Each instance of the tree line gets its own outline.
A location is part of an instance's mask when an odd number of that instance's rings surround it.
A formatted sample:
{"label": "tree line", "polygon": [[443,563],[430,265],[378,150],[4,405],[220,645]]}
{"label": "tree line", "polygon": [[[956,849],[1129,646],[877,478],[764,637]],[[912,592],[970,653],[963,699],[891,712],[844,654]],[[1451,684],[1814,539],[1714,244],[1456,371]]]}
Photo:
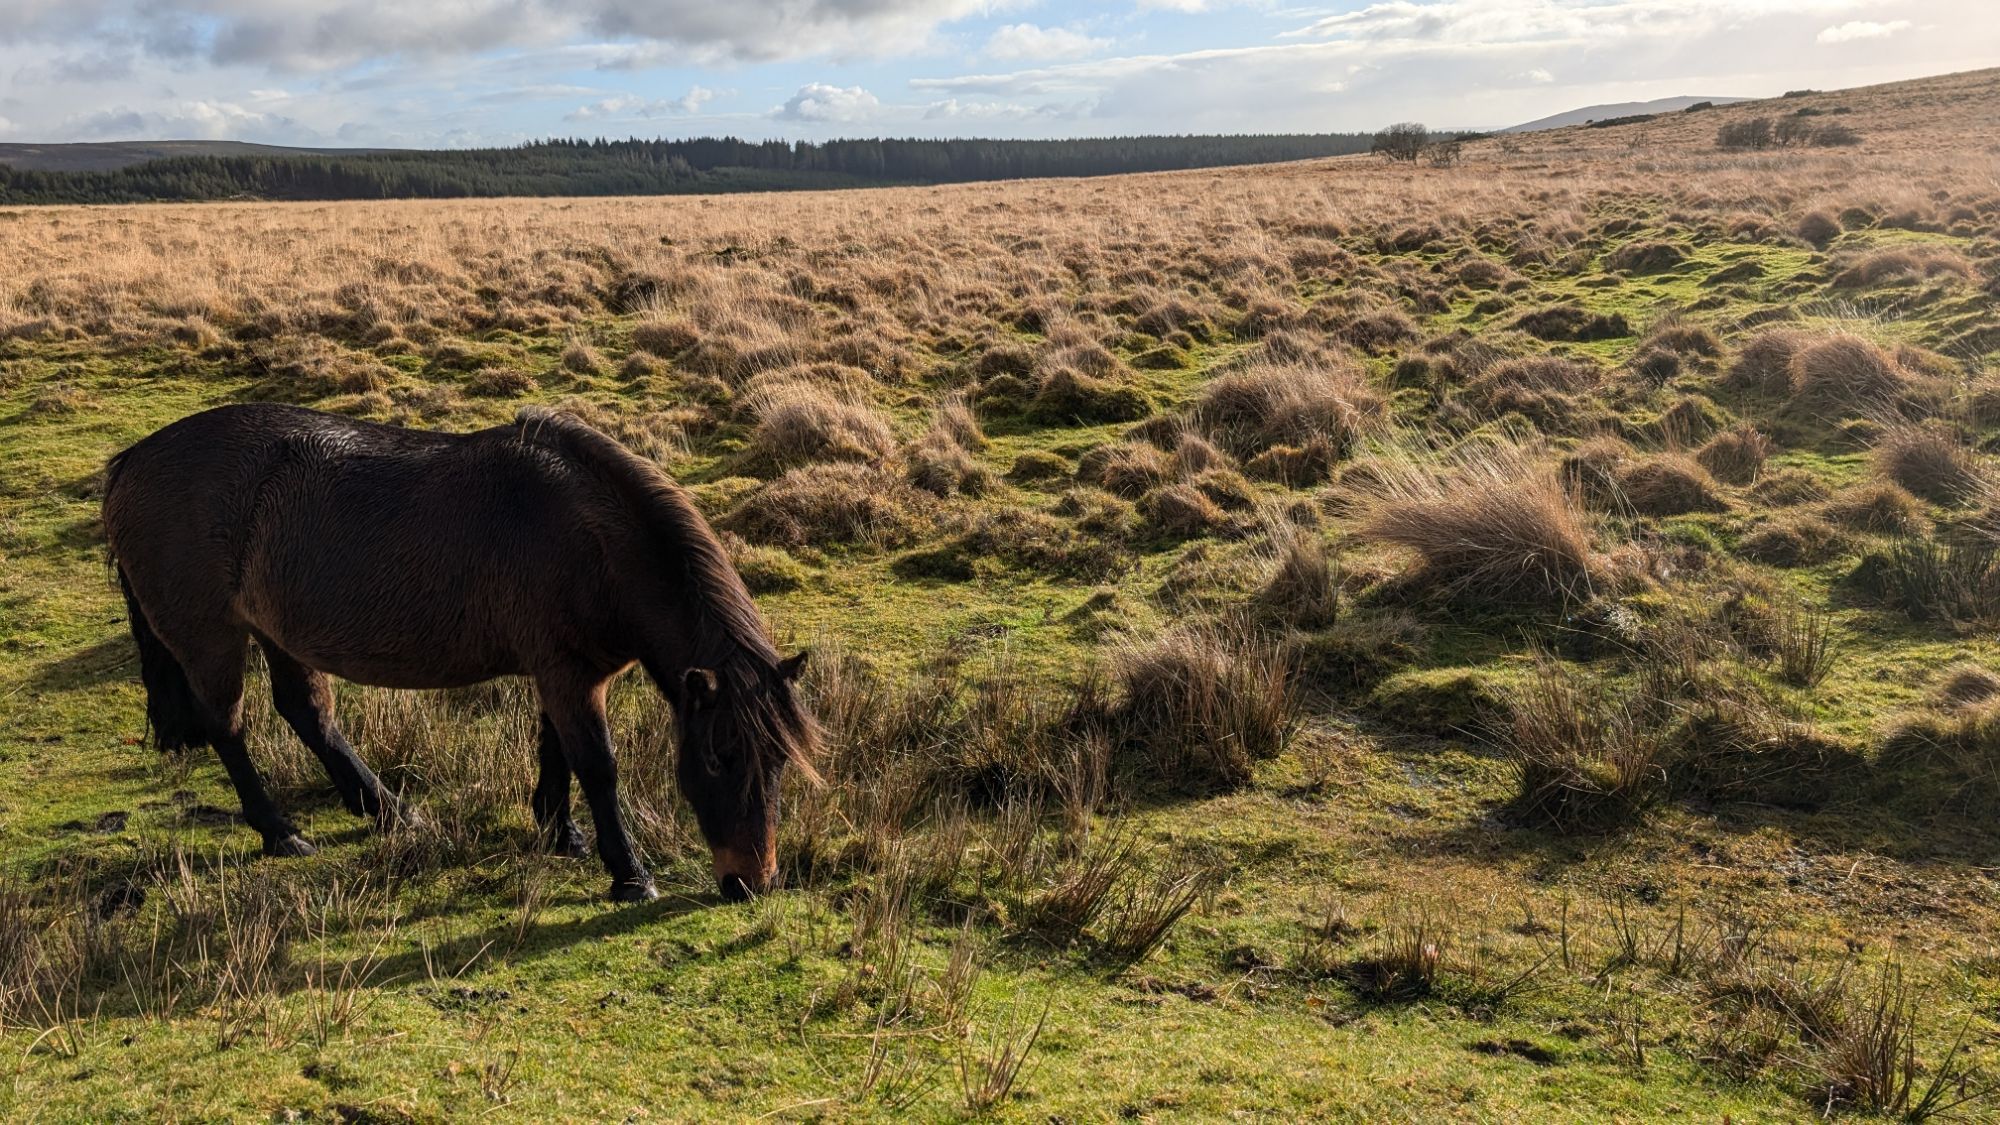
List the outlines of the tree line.
{"label": "tree line", "polygon": [[964,182],[1033,177],[1069,177],[1266,163],[1367,152],[1373,139],[1367,134],[1144,136],[1068,140],[864,139],[819,142],[747,141],[731,137],[672,140],[551,139],[503,149],[407,150],[341,155],[184,156],[158,159],[111,171],[51,172],[0,166],[0,204],[111,203],[237,199],[311,200],[480,197],[542,195],[605,196]]}

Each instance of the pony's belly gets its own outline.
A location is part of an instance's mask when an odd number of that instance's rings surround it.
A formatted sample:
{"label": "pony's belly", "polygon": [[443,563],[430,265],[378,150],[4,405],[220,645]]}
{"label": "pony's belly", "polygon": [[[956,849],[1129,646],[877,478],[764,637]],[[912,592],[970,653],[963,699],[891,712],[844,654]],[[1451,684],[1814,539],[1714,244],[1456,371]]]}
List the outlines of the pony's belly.
{"label": "pony's belly", "polygon": [[301,658],[309,666],[352,683],[385,688],[418,690],[458,688],[505,676],[523,674],[522,668],[500,665],[454,665],[394,666],[381,661],[369,661],[345,667],[340,661],[317,661]]}

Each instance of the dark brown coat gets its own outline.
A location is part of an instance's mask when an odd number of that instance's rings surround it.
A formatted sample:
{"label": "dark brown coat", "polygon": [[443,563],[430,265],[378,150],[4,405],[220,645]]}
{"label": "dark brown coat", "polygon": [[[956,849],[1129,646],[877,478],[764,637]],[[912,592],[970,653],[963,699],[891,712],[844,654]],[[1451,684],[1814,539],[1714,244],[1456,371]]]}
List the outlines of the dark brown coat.
{"label": "dark brown coat", "polygon": [[243,748],[241,706],[245,644],[254,637],[268,657],[277,709],[323,762],[351,810],[387,819],[405,815],[333,725],[327,676],[392,688],[445,688],[512,674],[532,677],[542,701],[542,777],[535,796],[536,817],[556,844],[574,848],[581,841],[567,811],[570,774],[582,782],[617,899],[655,893],[621,822],[604,700],[611,679],[638,662],[673,704],[681,743],[678,776],[714,852],[718,884],[734,898],[765,887],[775,871],[776,789],[785,763],[808,760],[816,729],[792,689],[804,655],[781,661],[755,606],[715,536],[681,490],[650,464],[571,416],[528,410],[512,424],[461,436],[403,430],[282,405],[224,406],[177,421],[115,457],[108,473],[103,519],[141,653],[150,719],[162,749],[214,745],[243,799],[245,816],[275,855],[311,851],[268,797]]}

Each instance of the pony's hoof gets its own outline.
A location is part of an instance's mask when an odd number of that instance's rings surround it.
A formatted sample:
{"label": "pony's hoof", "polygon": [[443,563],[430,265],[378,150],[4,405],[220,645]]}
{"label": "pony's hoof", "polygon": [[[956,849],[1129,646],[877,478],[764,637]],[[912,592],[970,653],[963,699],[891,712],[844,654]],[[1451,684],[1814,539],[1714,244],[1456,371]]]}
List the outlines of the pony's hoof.
{"label": "pony's hoof", "polygon": [[611,901],[624,903],[652,901],[660,896],[653,880],[649,876],[639,880],[622,880],[614,881],[611,891]]}
{"label": "pony's hoof", "polygon": [[296,833],[279,839],[267,840],[264,845],[264,853],[268,856],[286,858],[313,856],[317,849]]}
{"label": "pony's hoof", "polygon": [[400,807],[382,820],[384,829],[395,829],[407,831],[424,831],[431,827],[429,820],[420,813],[406,807]]}

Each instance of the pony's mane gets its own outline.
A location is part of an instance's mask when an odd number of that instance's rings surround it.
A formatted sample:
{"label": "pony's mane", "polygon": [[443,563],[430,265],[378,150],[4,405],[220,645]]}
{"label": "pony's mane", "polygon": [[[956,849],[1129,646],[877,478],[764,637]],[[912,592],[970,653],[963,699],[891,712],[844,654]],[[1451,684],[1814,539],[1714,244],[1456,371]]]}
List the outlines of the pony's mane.
{"label": "pony's mane", "polygon": [[773,744],[810,776],[812,751],[818,736],[817,727],[801,706],[781,707],[773,693],[763,690],[762,676],[780,661],[761,615],[720,540],[680,486],[653,465],[572,414],[529,406],[517,414],[516,425],[524,441],[558,450],[566,461],[599,477],[642,519],[644,534],[659,565],[676,567],[691,603],[696,626],[690,635],[692,666],[709,668],[719,677],[729,677],[743,706],[742,721],[768,737],[749,740],[754,748]]}

